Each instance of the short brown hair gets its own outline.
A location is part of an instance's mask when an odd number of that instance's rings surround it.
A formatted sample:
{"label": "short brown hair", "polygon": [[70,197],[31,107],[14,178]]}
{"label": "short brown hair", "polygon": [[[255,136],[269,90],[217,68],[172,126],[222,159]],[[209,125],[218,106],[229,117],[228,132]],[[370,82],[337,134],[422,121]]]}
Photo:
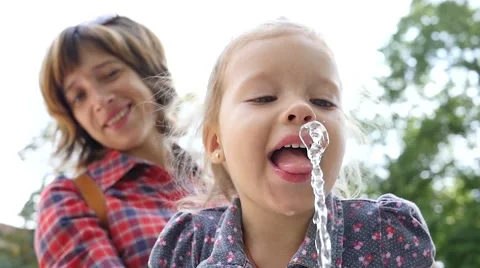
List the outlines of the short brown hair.
{"label": "short brown hair", "polygon": [[[171,75],[168,69],[164,49],[160,41],[153,32],[144,26],[126,17],[120,16],[113,16],[102,20],[81,24],[64,29],[52,43],[44,59],[40,75],[40,83],[41,91],[49,113],[57,121],[56,133],[59,139],[55,145],[55,156],[60,157],[63,163],[71,159],[74,153],[79,153],[79,158],[75,166],[78,171],[104,156],[105,148],[91,137],[79,124],[75,119],[70,108],[65,99],[63,88],[65,76],[79,65],[79,49],[86,44],[93,45],[118,58],[135,71],[144,81],[154,94],[156,103],[162,108],[167,107],[172,104],[177,95],[172,83]],[[171,130],[172,122],[162,115],[157,129],[163,134]]]}

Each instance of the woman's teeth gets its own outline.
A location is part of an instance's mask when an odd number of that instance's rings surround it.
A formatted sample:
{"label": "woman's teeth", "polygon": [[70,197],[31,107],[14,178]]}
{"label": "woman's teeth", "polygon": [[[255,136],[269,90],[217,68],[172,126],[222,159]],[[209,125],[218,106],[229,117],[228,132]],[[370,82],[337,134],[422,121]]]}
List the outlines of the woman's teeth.
{"label": "woman's teeth", "polygon": [[107,125],[111,125],[114,124],[124,117],[127,113],[129,109],[128,105],[127,107],[126,107],[111,119],[109,120]]}

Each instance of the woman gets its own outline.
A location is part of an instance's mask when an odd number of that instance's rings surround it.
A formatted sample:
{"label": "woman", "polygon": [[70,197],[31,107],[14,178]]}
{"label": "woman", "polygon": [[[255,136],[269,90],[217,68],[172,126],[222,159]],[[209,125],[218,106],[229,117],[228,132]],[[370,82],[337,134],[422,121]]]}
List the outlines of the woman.
{"label": "woman", "polygon": [[169,167],[173,162],[190,163],[181,149],[171,142],[173,123],[165,111],[173,103],[177,96],[170,77],[162,44],[152,32],[142,25],[124,16],[113,16],[67,28],[53,42],[44,60],[40,78],[41,90],[48,110],[58,125],[56,155],[62,157],[63,163],[74,160],[78,178],[73,180],[61,175],[42,191],[39,207],[39,219],[35,239],[35,249],[41,267],[145,267],[152,247],[165,224],[174,212],[174,202],[184,195],[184,191],[174,191],[172,176],[176,171]]}

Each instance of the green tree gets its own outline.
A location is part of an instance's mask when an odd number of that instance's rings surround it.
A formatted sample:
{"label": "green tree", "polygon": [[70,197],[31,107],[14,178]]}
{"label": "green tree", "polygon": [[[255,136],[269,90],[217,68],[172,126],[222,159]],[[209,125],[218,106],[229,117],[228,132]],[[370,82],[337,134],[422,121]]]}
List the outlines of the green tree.
{"label": "green tree", "polygon": [[[448,267],[480,267],[480,251],[477,246],[480,239],[480,157],[478,152],[480,127],[480,92],[479,88],[480,74],[480,10],[465,1],[441,1],[413,0],[409,14],[399,21],[397,31],[380,51],[384,55],[390,74],[378,78],[379,83],[385,90],[385,99],[393,110],[399,111],[391,119],[401,138],[401,154],[397,157],[387,157],[386,169],[388,173],[387,179],[377,178],[377,183],[372,183],[371,191],[375,193],[392,192],[416,202],[422,211],[428,223],[437,248],[437,259],[441,261]],[[414,103],[412,99],[420,100]]]}
{"label": "green tree", "polygon": [[36,257],[33,248],[33,231],[28,229],[17,228],[11,227],[5,228],[5,225],[2,225],[2,231],[0,231],[0,267],[9,268],[17,268],[24,267],[29,268],[38,267]]}
{"label": "green tree", "polygon": [[[10,268],[23,267],[29,268],[38,267],[37,261],[33,246],[34,244],[34,232],[31,228],[35,226],[36,207],[37,201],[46,181],[48,174],[45,174],[42,179],[42,183],[40,189],[32,193],[26,202],[18,215],[24,219],[24,223],[22,228],[17,228],[6,225],[0,225],[0,252],[0,267]],[[45,130],[40,137],[33,140],[20,154],[23,160],[28,150],[36,150],[42,144],[41,140],[46,139]]]}

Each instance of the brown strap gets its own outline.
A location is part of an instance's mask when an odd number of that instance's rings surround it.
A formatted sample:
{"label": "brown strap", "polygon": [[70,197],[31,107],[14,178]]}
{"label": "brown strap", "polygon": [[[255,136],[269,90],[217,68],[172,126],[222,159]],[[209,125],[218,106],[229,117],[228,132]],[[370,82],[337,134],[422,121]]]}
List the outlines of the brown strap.
{"label": "brown strap", "polygon": [[83,174],[73,180],[77,187],[80,191],[83,198],[87,204],[95,213],[100,222],[100,225],[108,230],[108,220],[107,213],[105,196],[102,190],[95,182],[91,177],[86,174]]}

